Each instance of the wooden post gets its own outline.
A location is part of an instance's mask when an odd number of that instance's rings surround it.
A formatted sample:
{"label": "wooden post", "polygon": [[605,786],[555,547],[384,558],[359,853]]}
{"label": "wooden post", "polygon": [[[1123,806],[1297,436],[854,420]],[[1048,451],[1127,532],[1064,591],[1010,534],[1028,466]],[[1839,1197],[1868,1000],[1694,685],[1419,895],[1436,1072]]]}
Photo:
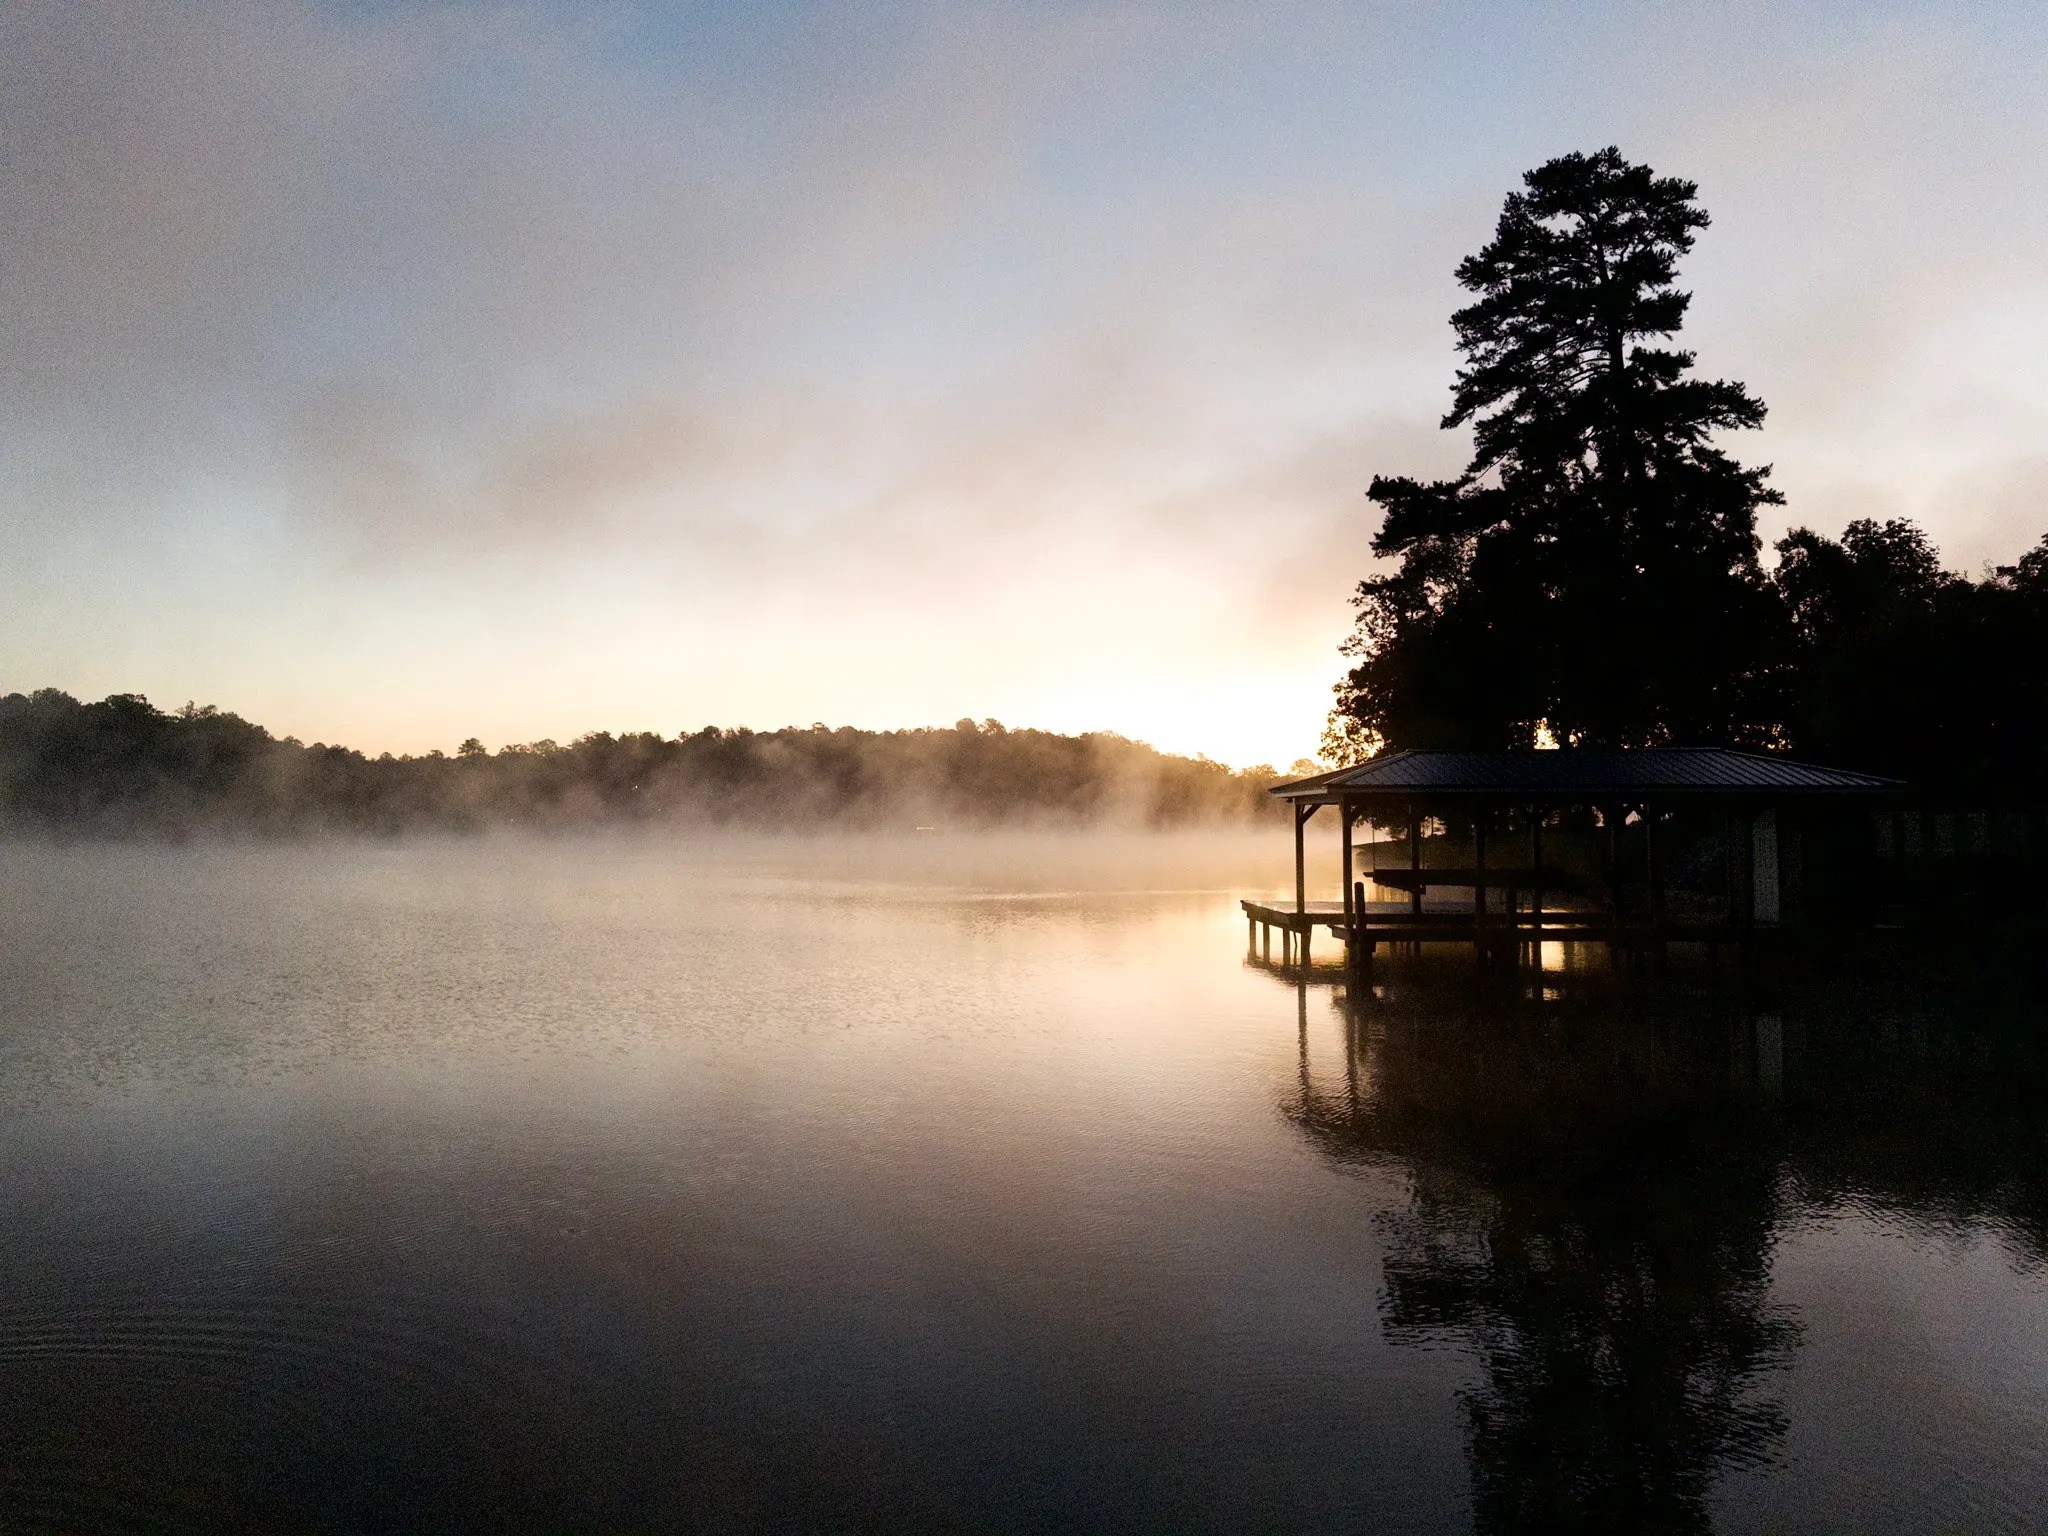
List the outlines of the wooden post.
{"label": "wooden post", "polygon": [[1353,809],[1349,803],[1340,803],[1341,850],[1342,868],[1342,897],[1346,930],[1347,959],[1355,958],[1356,917],[1353,901]]}
{"label": "wooden post", "polygon": [[1372,941],[1369,936],[1364,881],[1353,882],[1352,892],[1353,898],[1354,924],[1351,930],[1351,953],[1354,966],[1361,970],[1369,966],[1372,952]]}
{"label": "wooden post", "polygon": [[1601,813],[1609,834],[1609,893],[1610,897],[1609,946],[1610,967],[1618,970],[1624,949],[1622,936],[1623,914],[1623,883],[1620,838],[1622,811],[1618,805],[1610,804]]}
{"label": "wooden post", "polygon": [[1482,965],[1487,958],[1485,935],[1486,888],[1485,825],[1483,807],[1475,807],[1473,819],[1474,837],[1474,887],[1473,910],[1474,942],[1477,958]]}
{"label": "wooden post", "polygon": [[1780,838],[1778,814],[1774,806],[1766,805],[1753,815],[1750,835],[1752,876],[1750,908],[1753,920],[1764,925],[1776,925],[1784,919],[1785,911],[1783,876],[1784,862],[1784,845]]}
{"label": "wooden post", "polygon": [[1734,813],[1731,805],[1724,803],[1721,809],[1721,847],[1724,890],[1724,931],[1732,932],[1736,923],[1736,883],[1734,843]]}
{"label": "wooden post", "polygon": [[1648,908],[1654,923],[1661,920],[1662,908],[1662,873],[1657,854],[1657,835],[1658,813],[1655,808],[1646,802],[1642,811],[1645,828],[1645,876]]}
{"label": "wooden post", "polygon": [[1483,812],[1474,810],[1474,839],[1475,885],[1474,907],[1475,913],[1483,913],[1485,908],[1484,896],[1485,892],[1484,877],[1486,869],[1485,828]]}
{"label": "wooden post", "polygon": [[1752,806],[1744,806],[1741,820],[1741,830],[1738,842],[1738,857],[1742,887],[1741,921],[1743,953],[1746,960],[1749,955],[1755,927],[1754,903],[1755,899],[1756,875],[1753,844],[1756,812]]}
{"label": "wooden post", "polygon": [[[1410,875],[1419,877],[1421,866],[1421,818],[1418,803],[1411,799],[1409,803],[1410,843]],[[1411,884],[1411,913],[1420,914],[1423,903],[1423,893],[1418,877]]]}
{"label": "wooden post", "polygon": [[1542,828],[1542,807],[1535,806],[1530,808],[1531,821],[1532,867],[1535,871],[1532,898],[1532,936],[1534,969],[1540,974],[1542,967],[1542,937],[1544,896],[1542,872],[1543,851]]}
{"label": "wooden post", "polygon": [[1609,877],[1611,902],[1617,920],[1621,913],[1623,902],[1623,879],[1621,833],[1624,810],[1620,805],[1611,805],[1603,811],[1603,818],[1607,823],[1610,863]]}
{"label": "wooden post", "polygon": [[1661,865],[1658,856],[1657,842],[1658,808],[1646,800],[1642,811],[1645,828],[1645,877],[1651,929],[1651,959],[1661,965],[1664,958],[1664,908]]}
{"label": "wooden post", "polygon": [[1305,853],[1304,832],[1308,809],[1296,804],[1294,811],[1295,909],[1297,914],[1305,912]]}

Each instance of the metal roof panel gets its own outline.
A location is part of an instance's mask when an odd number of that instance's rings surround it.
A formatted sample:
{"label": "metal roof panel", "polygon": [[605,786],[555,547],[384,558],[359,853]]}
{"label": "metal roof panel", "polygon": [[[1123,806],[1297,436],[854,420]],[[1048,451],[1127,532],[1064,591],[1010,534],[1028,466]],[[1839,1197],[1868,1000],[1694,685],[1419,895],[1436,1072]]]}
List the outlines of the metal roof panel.
{"label": "metal roof panel", "polygon": [[1407,750],[1386,754],[1354,767],[1273,787],[1274,796],[1291,799],[1333,796],[1342,792],[1375,793],[1598,795],[1641,793],[1856,794],[1882,793],[1902,787],[1899,781],[1865,773],[1820,766],[1766,754],[1715,748],[1647,748],[1623,750],[1575,749],[1486,752]]}

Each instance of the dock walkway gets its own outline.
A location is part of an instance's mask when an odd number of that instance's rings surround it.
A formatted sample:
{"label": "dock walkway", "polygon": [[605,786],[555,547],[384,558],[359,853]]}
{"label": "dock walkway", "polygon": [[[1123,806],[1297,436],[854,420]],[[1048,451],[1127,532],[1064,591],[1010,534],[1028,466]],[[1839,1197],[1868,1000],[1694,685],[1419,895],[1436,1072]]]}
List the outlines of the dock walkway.
{"label": "dock walkway", "polygon": [[1240,904],[1247,917],[1249,953],[1272,964],[1272,935],[1281,934],[1281,966],[1312,965],[1313,936],[1320,927],[1345,946],[1346,956],[1365,960],[1382,943],[1452,943],[1513,949],[1525,944],[1563,941],[1626,944],[1646,940],[1722,942],[1732,936],[1718,923],[1651,922],[1645,918],[1620,917],[1605,909],[1565,908],[1476,910],[1468,904],[1415,907],[1411,901],[1365,901],[1355,941],[1343,902],[1306,902],[1302,909],[1245,899]]}

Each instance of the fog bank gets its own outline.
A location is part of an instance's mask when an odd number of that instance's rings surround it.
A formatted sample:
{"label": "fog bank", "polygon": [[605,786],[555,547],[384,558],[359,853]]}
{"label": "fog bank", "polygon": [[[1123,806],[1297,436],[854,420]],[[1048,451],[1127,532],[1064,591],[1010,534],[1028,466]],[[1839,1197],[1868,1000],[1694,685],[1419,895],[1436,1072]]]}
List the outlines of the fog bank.
{"label": "fog bank", "polygon": [[1208,759],[1173,756],[1108,732],[1071,736],[963,720],[951,728],[879,732],[817,726],[765,732],[711,728],[670,738],[651,733],[591,733],[566,746],[543,740],[490,751],[473,738],[449,755],[370,757],[343,746],[276,738],[259,725],[208,706],[164,712],[138,694],[115,695],[91,705],[49,689],[0,697],[0,828],[100,835],[180,837],[221,833],[266,836],[648,826],[832,827],[895,830],[1107,826],[1150,828],[1253,822],[1278,816],[1265,791],[1282,777],[1268,766],[1239,771]]}

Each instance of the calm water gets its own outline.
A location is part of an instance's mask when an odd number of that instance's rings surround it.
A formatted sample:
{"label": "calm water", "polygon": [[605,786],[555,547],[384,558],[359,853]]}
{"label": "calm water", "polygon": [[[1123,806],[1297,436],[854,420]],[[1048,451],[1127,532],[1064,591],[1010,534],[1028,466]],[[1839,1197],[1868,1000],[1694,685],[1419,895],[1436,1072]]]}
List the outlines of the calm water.
{"label": "calm water", "polygon": [[1245,843],[1129,839],[0,851],[0,1527],[97,1529],[826,1528],[2040,1530],[2048,1505],[2048,1118],[2039,1014],[1983,983],[1889,975],[1630,999],[1568,974],[1535,999],[1476,991],[1462,969],[1384,968],[1370,999],[1249,968],[1234,895],[1283,885],[1284,833]]}

